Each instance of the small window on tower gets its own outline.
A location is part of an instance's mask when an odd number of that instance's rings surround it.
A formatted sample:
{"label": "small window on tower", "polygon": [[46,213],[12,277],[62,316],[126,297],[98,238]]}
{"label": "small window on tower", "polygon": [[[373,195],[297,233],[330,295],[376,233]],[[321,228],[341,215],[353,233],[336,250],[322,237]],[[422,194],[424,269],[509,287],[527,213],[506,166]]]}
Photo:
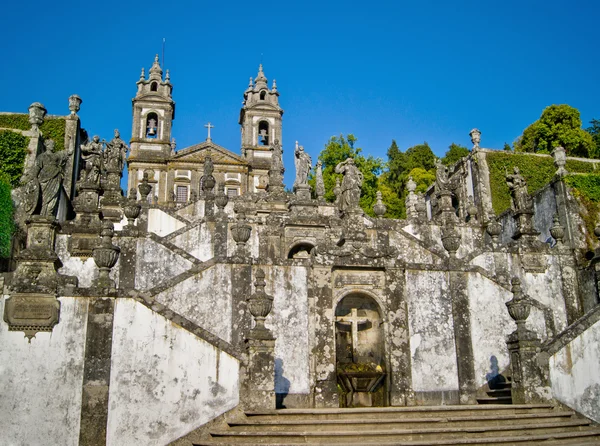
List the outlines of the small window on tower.
{"label": "small window on tower", "polygon": [[153,82],[151,85],[151,91],[157,91],[158,85],[158,83],[157,82]]}
{"label": "small window on tower", "polygon": [[227,188],[227,196],[231,198],[239,195],[239,192],[237,188]]}
{"label": "small window on tower", "polygon": [[265,100],[266,98],[266,91],[262,91],[260,94],[260,100]]}
{"label": "small window on tower", "polygon": [[147,115],[146,126],[146,130],[145,137],[148,138],[157,138],[158,132],[158,117],[156,113],[150,113]]}
{"label": "small window on tower", "polygon": [[258,131],[259,129],[258,136],[258,145],[268,145],[269,143],[269,126],[268,122],[264,121],[260,121],[262,122],[259,122]]}
{"label": "small window on tower", "polygon": [[188,187],[186,186],[179,186],[178,184],[176,191],[176,198],[177,202],[184,203],[188,201]]}

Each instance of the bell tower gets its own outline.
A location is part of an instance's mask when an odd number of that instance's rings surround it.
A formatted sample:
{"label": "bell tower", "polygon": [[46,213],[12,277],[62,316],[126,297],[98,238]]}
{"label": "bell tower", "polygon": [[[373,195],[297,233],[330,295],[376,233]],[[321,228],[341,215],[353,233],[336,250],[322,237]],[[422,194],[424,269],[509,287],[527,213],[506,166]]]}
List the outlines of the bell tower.
{"label": "bell tower", "polygon": [[[160,183],[164,173],[166,159],[170,157],[172,151],[171,144],[172,121],[175,117],[175,103],[172,98],[172,87],[168,69],[163,79],[163,72],[157,55],[146,79],[143,67],[137,85],[136,96],[132,99],[133,113],[131,152],[128,160],[129,168],[129,189],[134,188],[142,180],[144,171],[155,174],[149,181]],[[152,194],[160,197],[161,187],[157,184]]]}
{"label": "bell tower", "polygon": [[242,139],[242,155],[249,163],[251,171],[247,190],[256,191],[263,188],[270,167],[271,157],[270,147],[275,140],[282,141],[282,116],[284,112],[278,103],[279,93],[274,79],[270,90],[268,86],[268,81],[264,74],[262,63],[255,81],[251,77],[248,87],[244,93],[244,99],[240,114],[240,120]]}

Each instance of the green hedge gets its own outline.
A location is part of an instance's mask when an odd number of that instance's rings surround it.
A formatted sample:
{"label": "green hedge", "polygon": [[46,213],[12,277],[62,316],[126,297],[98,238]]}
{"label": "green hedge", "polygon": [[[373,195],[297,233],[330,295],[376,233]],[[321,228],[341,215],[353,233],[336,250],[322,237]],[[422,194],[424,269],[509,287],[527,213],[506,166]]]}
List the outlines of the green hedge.
{"label": "green hedge", "polygon": [[505,178],[507,173],[511,174],[515,166],[519,167],[521,173],[527,181],[528,187],[528,191],[531,195],[536,192],[551,181],[555,173],[556,169],[554,166],[552,157],[543,157],[524,154],[510,154],[499,152],[497,153],[487,153],[486,157],[489,169],[492,200],[492,205],[496,214],[500,214],[510,208],[511,204],[511,200],[510,191]]}
{"label": "green hedge", "polygon": [[12,235],[14,231],[13,208],[13,204],[11,198],[11,187],[8,179],[6,175],[0,175],[0,257],[5,258],[9,257],[10,253]]}
{"label": "green hedge", "polygon": [[29,142],[29,138],[19,133],[8,130],[0,131],[0,158],[2,161],[0,164],[0,176],[5,176],[7,181],[14,187],[18,186],[21,177],[23,172],[23,167]]}
{"label": "green hedge", "polygon": [[[529,194],[533,194],[550,182],[553,178],[556,170],[552,156],[544,157],[526,154],[511,154],[503,152],[486,153],[490,176],[490,183],[492,198],[492,205],[496,214],[500,214],[510,208],[511,202],[510,191],[506,182],[505,176],[507,172],[512,173],[515,166],[519,167],[521,173],[527,181]],[[567,160],[566,167],[567,171],[574,173],[591,173],[595,171],[594,167],[594,163],[577,160]]]}
{"label": "green hedge", "polygon": [[[53,139],[55,143],[55,150],[59,151],[65,149],[64,145],[66,124],[66,120],[62,117],[46,117],[40,128],[45,139]],[[22,130],[29,130],[31,127],[28,114],[0,114],[0,128],[8,128]]]}

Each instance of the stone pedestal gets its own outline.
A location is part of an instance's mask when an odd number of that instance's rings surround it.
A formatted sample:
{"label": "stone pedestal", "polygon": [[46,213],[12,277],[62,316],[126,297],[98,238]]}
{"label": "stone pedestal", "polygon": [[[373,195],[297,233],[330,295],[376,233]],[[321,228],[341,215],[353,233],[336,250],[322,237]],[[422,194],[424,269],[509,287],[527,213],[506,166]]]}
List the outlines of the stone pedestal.
{"label": "stone pedestal", "polygon": [[247,410],[268,410],[276,408],[274,373],[275,373],[274,367],[275,361],[274,355],[275,339],[248,339],[246,342],[248,361],[243,388],[244,397],[240,399],[244,402],[244,408]]}
{"label": "stone pedestal", "polygon": [[294,191],[298,202],[299,201],[310,201],[311,199],[311,194],[310,187],[307,183],[306,185],[298,185],[294,186]]}
{"label": "stone pedestal", "polygon": [[552,396],[548,378],[548,368],[539,357],[540,341],[533,332],[526,330],[520,330],[518,329],[507,338],[507,346],[510,354],[512,371],[512,398],[514,404],[524,404],[541,403],[549,401]]}

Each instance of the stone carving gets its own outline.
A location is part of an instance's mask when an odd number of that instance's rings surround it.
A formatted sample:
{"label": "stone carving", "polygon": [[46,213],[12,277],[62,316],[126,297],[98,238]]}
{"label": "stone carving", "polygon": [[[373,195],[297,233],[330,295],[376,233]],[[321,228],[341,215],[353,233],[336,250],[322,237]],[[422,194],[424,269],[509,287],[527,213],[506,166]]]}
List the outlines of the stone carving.
{"label": "stone carving", "polygon": [[214,166],[210,152],[204,157],[204,162],[203,175],[201,179],[202,189],[206,194],[212,191],[215,185],[216,181],[213,175],[214,170]]}
{"label": "stone carving", "polygon": [[224,209],[228,203],[229,202],[229,198],[225,192],[225,187],[223,183],[218,183],[217,189],[217,193],[215,199],[215,203],[217,207],[220,214],[224,214]]}
{"label": "stone carving", "polygon": [[318,160],[315,167],[315,174],[316,180],[315,187],[315,191],[318,199],[323,199],[323,198],[325,194],[325,189],[322,171],[322,161]]}
{"label": "stone carving", "polygon": [[270,148],[271,152],[271,165],[268,174],[268,180],[267,191],[271,194],[277,196],[283,196],[285,193],[283,181],[283,177],[285,170],[283,163],[283,152],[279,140],[275,139],[273,144]]}
{"label": "stone carving", "polygon": [[82,100],[78,95],[74,94],[69,97],[69,109],[71,113],[71,115],[75,116],[80,109],[81,104]]}
{"label": "stone carving", "polygon": [[461,242],[461,235],[453,226],[449,226],[442,229],[442,243],[444,248],[449,254],[451,258],[454,258],[460,246]]}
{"label": "stone carving", "polygon": [[470,131],[471,140],[473,144],[473,146],[472,150],[475,151],[480,150],[481,133],[477,128],[475,128]]}
{"label": "stone carving", "polygon": [[87,144],[83,144],[80,146],[81,150],[81,155],[85,163],[85,167],[80,176],[80,181],[89,185],[100,186],[100,177],[102,165],[102,151],[103,145],[98,135],[95,135]]}
{"label": "stone carving", "polygon": [[340,208],[341,194],[341,190],[340,179],[336,177],[336,182],[333,191],[335,198],[334,204],[335,204],[338,209]]}
{"label": "stone carving", "polygon": [[124,215],[127,217],[128,221],[127,225],[130,229],[134,227],[134,223],[135,219],[139,216],[141,209],[141,205],[137,201],[137,192],[134,187],[130,191],[128,199],[124,199],[123,207]]}
{"label": "stone carving", "polygon": [[359,206],[362,183],[364,178],[362,173],[355,164],[353,158],[347,158],[346,160],[338,164],[335,168],[335,172],[343,175],[343,179],[341,185],[339,207],[340,211],[345,212],[357,209]]}
{"label": "stone carving", "polygon": [[448,168],[444,165],[440,159],[436,159],[435,163],[436,169],[436,173],[435,188],[438,193],[444,190],[448,190],[449,186],[449,179]]}
{"label": "stone carving", "polygon": [[558,214],[553,215],[553,225],[550,229],[550,233],[551,235],[556,241],[559,246],[562,245],[564,236],[565,235],[565,231],[564,227],[560,224],[560,222]]}
{"label": "stone carving", "polygon": [[308,184],[308,176],[312,167],[312,162],[311,158],[309,154],[305,152],[303,146],[298,146],[298,143],[296,141],[295,156],[295,160],[296,176],[294,184],[294,187],[304,186]]}
{"label": "stone carving", "polygon": [[29,110],[29,123],[32,125],[31,130],[35,131],[39,131],[39,126],[43,123],[46,112],[47,112],[45,108],[40,102],[35,102],[30,105]]}
{"label": "stone carving", "polygon": [[520,173],[519,167],[515,166],[513,174],[506,174],[506,181],[510,189],[512,200],[512,209],[516,212],[529,212],[533,211],[533,202],[531,197],[527,191],[527,183],[524,177]]}
{"label": "stone carving", "polygon": [[382,194],[379,190],[376,193],[376,203],[373,207],[373,210],[375,214],[378,218],[382,218],[385,213],[386,213],[387,209],[386,205],[382,202]]}
{"label": "stone carving", "polygon": [[110,142],[106,143],[106,148],[104,152],[104,162],[107,168],[107,169],[120,172],[123,170],[124,165],[129,148],[124,141],[120,137],[119,129],[114,129],[114,138]]}
{"label": "stone carving", "polygon": [[149,184],[148,179],[148,172],[144,172],[142,182],[138,185],[138,189],[141,195],[142,202],[147,203],[148,197],[153,187]]}
{"label": "stone carving", "polygon": [[176,151],[176,139],[172,137],[170,145],[171,149],[171,155],[175,155]]}
{"label": "stone carving", "polygon": [[554,164],[557,169],[556,174],[557,176],[562,177],[568,173],[565,167],[566,165],[566,152],[564,148],[559,146],[554,149],[552,153],[554,160]]}
{"label": "stone carving", "polygon": [[272,309],[273,303],[273,297],[265,293],[265,288],[266,284],[265,279],[265,274],[263,270],[259,268],[255,274],[255,292],[247,299],[249,310],[255,321],[255,326],[251,330],[249,336],[250,339],[273,339],[273,335],[270,329],[266,328],[264,324],[266,318]]}
{"label": "stone carving", "polygon": [[[36,160],[34,167],[33,176],[37,182],[41,199],[41,207],[39,214],[46,217],[55,217],[58,207],[58,203],[63,180],[64,170],[68,157],[72,154],[72,150],[67,150],[59,152],[54,152],[55,145],[53,140],[48,140],[44,142],[44,152]],[[37,200],[35,208],[31,204],[35,200],[31,198],[36,194],[32,191],[32,195],[28,200],[30,206],[35,210],[30,213],[36,213],[38,206]]]}
{"label": "stone carving", "polygon": [[120,252],[120,248],[112,244],[112,238],[114,234],[114,224],[109,220],[104,220],[102,223],[102,229],[100,234],[102,239],[99,246],[93,249],[93,257],[95,262],[99,269],[99,275],[94,285],[100,288],[115,288],[115,283],[109,276],[110,270],[114,267],[119,257]]}

